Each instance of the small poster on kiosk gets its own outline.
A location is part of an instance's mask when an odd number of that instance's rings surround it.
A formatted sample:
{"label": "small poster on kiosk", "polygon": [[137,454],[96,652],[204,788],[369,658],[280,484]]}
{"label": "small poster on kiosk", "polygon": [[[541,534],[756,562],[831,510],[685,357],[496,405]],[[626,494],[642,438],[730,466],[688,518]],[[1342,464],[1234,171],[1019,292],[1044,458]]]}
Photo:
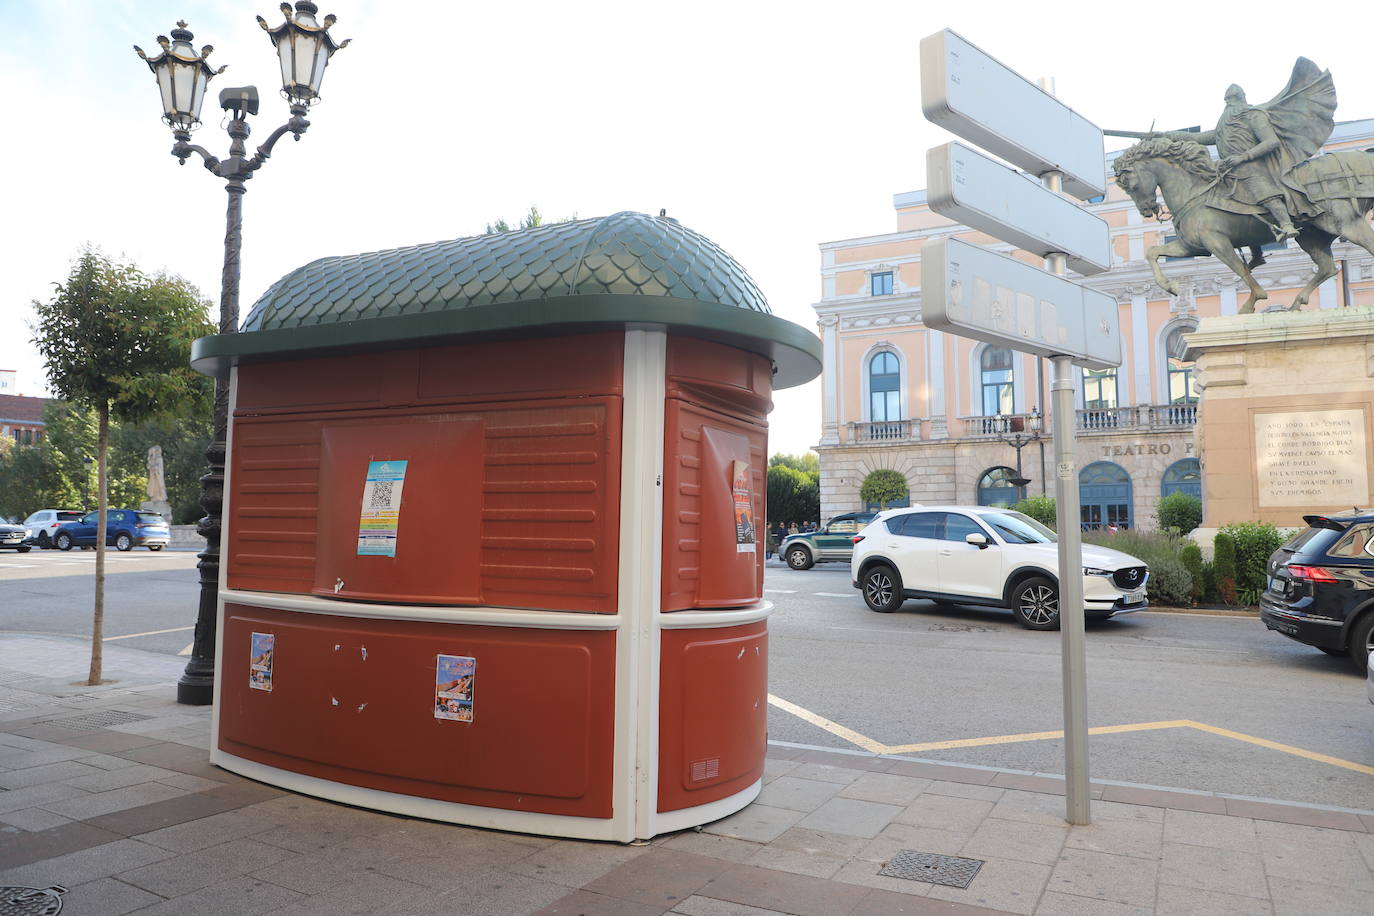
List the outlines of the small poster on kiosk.
{"label": "small poster on kiosk", "polygon": [[274,635],[254,632],[251,636],[250,653],[250,689],[272,692],[273,678]]}
{"label": "small poster on kiosk", "polygon": [[735,460],[732,466],[732,490],[734,509],[736,552],[741,553],[755,553],[757,548],[750,481],[750,470],[747,462]]}
{"label": "small poster on kiosk", "polygon": [[401,497],[408,461],[404,460],[370,461],[362,497],[358,539],[357,555],[395,557]]}
{"label": "small poster on kiosk", "polygon": [[445,655],[441,654],[437,656],[434,718],[470,723],[474,721],[475,657]]}

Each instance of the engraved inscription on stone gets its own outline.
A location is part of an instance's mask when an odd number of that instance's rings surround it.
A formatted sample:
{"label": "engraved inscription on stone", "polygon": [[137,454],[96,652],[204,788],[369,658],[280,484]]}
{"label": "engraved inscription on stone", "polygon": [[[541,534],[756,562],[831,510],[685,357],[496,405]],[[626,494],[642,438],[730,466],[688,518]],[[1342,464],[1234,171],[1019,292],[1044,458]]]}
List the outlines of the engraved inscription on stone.
{"label": "engraved inscription on stone", "polygon": [[1320,411],[1261,413],[1254,415],[1256,468],[1259,507],[1321,507],[1366,505],[1369,499],[1365,418],[1363,409],[1339,409]]}

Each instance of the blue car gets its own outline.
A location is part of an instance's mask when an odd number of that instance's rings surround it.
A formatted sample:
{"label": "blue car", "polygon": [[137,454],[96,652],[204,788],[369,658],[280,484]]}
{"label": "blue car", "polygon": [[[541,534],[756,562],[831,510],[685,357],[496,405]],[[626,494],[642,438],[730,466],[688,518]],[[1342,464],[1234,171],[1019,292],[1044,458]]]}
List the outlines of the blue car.
{"label": "blue car", "polygon": [[[108,509],[105,543],[126,552],[137,546],[145,546],[154,551],[160,550],[170,542],[170,529],[161,514],[127,509]],[[57,531],[53,538],[54,545],[65,552],[75,546],[86,547],[95,546],[99,512],[92,511],[77,521],[64,523]]]}

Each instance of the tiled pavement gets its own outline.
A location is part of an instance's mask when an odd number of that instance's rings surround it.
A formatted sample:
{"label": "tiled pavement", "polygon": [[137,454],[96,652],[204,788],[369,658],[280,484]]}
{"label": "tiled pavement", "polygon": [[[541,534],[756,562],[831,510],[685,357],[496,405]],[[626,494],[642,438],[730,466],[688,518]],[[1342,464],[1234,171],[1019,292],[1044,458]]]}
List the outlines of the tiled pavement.
{"label": "tiled pavement", "polygon": [[[0,886],[66,886],[64,914],[436,914],[671,914],[718,916],[956,913],[1121,914],[1368,914],[1374,907],[1374,814],[1120,785],[1094,785],[1093,825],[1071,828],[1063,821],[1062,783],[1046,776],[778,745],[770,748],[765,789],[754,805],[702,829],[664,836],[642,846],[581,842],[479,830],[380,814],[295,795],[226,773],[206,763],[209,710],[176,706],[172,686],[182,661],[126,649],[108,650],[106,675],[117,683],[94,689],[74,685],[85,667],[83,642],[0,635]],[[879,876],[883,864],[903,849],[978,859],[985,863],[967,890]]]}

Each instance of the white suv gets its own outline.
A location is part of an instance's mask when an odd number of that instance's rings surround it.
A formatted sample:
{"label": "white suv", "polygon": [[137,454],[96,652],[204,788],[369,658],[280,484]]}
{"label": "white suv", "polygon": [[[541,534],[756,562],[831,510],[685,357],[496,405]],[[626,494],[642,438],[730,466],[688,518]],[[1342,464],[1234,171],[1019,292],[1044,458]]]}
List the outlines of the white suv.
{"label": "white suv", "polygon": [[[857,535],[851,565],[851,580],[872,610],[885,613],[896,611],[907,598],[930,599],[943,604],[968,604],[1010,608],[1020,624],[1031,629],[1052,630],[1059,626],[1057,537],[1053,531],[1023,513],[997,507],[927,506],[883,512]],[[1088,619],[1100,619],[1149,607],[1144,593],[1149,571],[1142,561],[1114,549],[1083,545],[1084,609]]]}
{"label": "white suv", "polygon": [[23,526],[30,530],[29,541],[42,549],[55,546],[56,531],[62,524],[72,521],[79,521],[83,515],[82,511],[70,510],[44,509],[33,513],[23,521]]}

